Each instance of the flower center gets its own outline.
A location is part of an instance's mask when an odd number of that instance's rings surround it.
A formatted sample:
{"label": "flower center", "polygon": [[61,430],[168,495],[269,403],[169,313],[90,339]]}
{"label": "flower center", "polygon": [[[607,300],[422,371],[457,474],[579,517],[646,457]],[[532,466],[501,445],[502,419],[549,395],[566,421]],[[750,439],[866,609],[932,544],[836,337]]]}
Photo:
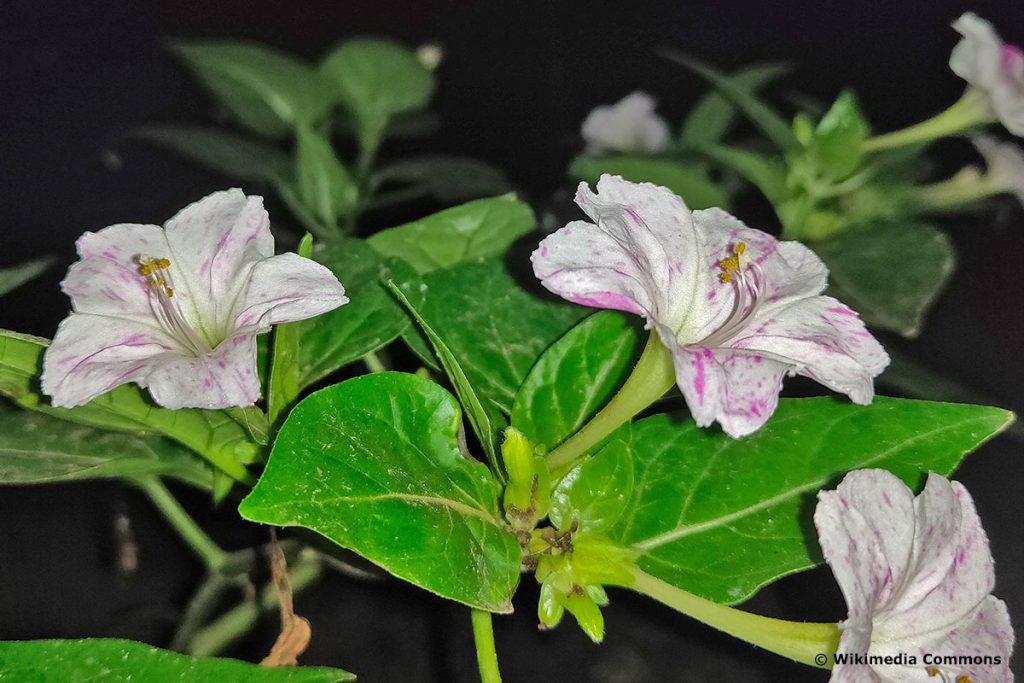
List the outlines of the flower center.
{"label": "flower center", "polygon": [[740,332],[755,315],[761,304],[761,295],[764,289],[764,273],[757,263],[745,257],[746,245],[742,242],[737,242],[732,247],[732,255],[719,261],[718,266],[720,270],[719,278],[722,283],[733,287],[735,295],[732,309],[729,316],[720,327],[703,340],[698,345],[710,348],[723,345]]}
{"label": "flower center", "polygon": [[138,257],[138,273],[143,276],[149,285],[152,293],[150,301],[153,312],[163,329],[197,357],[211,352],[211,347],[194,329],[182,312],[178,304],[179,299],[174,298],[175,293],[168,258],[156,257]]}

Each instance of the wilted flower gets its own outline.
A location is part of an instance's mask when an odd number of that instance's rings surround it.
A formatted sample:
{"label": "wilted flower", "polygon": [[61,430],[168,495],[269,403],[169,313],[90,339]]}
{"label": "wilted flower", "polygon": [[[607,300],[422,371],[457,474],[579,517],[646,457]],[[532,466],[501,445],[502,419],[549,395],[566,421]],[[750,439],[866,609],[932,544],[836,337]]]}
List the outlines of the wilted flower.
{"label": "wilted flower", "polygon": [[84,234],[76,244],[80,260],[73,264],[61,286],[72,302],[73,313],[62,322],[45,356],[41,387],[57,407],[79,406],[124,383],[135,383],[148,389],[157,403],[168,408],[194,407],[217,408],[252,405],[260,396],[256,365],[256,335],[268,331],[271,325],[309,318],[333,309],[347,302],[343,287],[326,267],[291,253],[275,256],[273,239],[261,197],[246,197],[239,189],[214,193],[182,210],[162,227],[152,225],[120,224]]}
{"label": "wilted flower", "polygon": [[595,194],[583,182],[575,200],[594,222],[574,221],[543,241],[532,256],[535,273],[547,289],[577,304],[641,314],[672,353],[676,380],[698,425],[707,426],[716,420],[734,438],[749,434],[764,424],[775,409],[784,375],[802,374],[851,397],[854,402],[866,404],[873,399],[873,379],[889,364],[887,355],[853,311],[833,298],[821,295],[827,283],[827,268],[813,252],[798,242],[780,242],[768,234],[750,228],[719,208],[692,212],[670,190],[647,183],[636,184],[616,176],[602,175]]}
{"label": "wilted flower", "polygon": [[1018,136],[1024,136],[1024,53],[1019,47],[1005,44],[988,21],[969,12],[962,15],[952,26],[964,36],[955,47],[950,58],[950,66],[953,71],[968,82],[971,87],[984,94],[991,108],[991,113],[1012,133]]}
{"label": "wilted flower", "polygon": [[1003,142],[988,136],[977,136],[971,140],[978,151],[985,159],[987,168],[986,182],[993,191],[1010,193],[1015,195],[1022,204],[1024,204],[1024,152],[1015,144]]}
{"label": "wilted flower", "polygon": [[634,92],[613,105],[599,106],[591,111],[582,124],[581,132],[589,153],[600,153],[608,151],[621,152],[659,152],[667,148],[669,137],[669,128],[665,121],[654,112],[656,104],[651,95],[641,92]]}
{"label": "wilted flower", "polygon": [[849,473],[835,491],[821,491],[814,518],[824,556],[834,573],[849,607],[849,618],[840,624],[842,634],[831,681],[835,683],[858,683],[937,680],[937,674],[949,675],[948,680],[999,683],[1013,681],[1008,664],[1015,639],[1005,604],[990,594],[994,585],[993,561],[986,536],[967,490],[960,484],[930,473],[925,489],[917,498],[897,477],[883,470],[862,470]]}

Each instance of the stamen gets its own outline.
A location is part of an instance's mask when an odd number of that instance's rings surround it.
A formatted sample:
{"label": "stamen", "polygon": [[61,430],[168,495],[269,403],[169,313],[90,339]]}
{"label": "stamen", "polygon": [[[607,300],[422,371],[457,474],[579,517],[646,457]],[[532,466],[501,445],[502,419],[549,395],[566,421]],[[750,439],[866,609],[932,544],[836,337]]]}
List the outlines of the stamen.
{"label": "stamen", "polygon": [[156,258],[140,256],[138,272],[145,278],[154,294],[152,300],[154,314],[164,330],[197,356],[211,352],[211,347],[193,328],[176,303],[170,269],[170,261],[163,257]]}
{"label": "stamen", "polygon": [[764,275],[759,265],[751,260],[744,265],[742,257],[746,251],[746,243],[738,242],[732,246],[733,255],[719,261],[718,266],[722,271],[719,276],[722,283],[734,285],[735,297],[732,310],[729,316],[717,330],[699,343],[703,346],[713,347],[727,342],[744,327],[747,322],[753,317],[759,307],[764,283]]}

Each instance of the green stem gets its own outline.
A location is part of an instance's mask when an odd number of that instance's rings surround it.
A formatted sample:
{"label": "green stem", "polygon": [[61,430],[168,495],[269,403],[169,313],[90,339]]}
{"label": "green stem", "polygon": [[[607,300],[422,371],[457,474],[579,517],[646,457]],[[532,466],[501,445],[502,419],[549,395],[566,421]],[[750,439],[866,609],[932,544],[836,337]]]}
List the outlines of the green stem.
{"label": "green stem", "polygon": [[661,342],[656,332],[652,331],[641,356],[629,377],[609,403],[572,437],[553,450],[548,456],[547,463],[553,475],[568,470],[592,448],[618,428],[655,402],[676,383],[671,353]]}
{"label": "green stem", "polygon": [[897,148],[930,141],[940,138],[958,134],[982,124],[988,123],[994,120],[986,94],[969,87],[962,97],[946,110],[929,119],[904,129],[868,139],[864,144],[864,151],[877,151]]}
{"label": "green stem", "polygon": [[996,187],[983,176],[978,173],[976,169],[969,168],[944,181],[918,187],[914,190],[913,198],[920,208],[931,211],[946,211],[962,208],[999,194],[1002,190]]}
{"label": "green stem", "polygon": [[378,353],[371,351],[363,356],[363,360],[368,370],[372,373],[386,372],[388,369]]}
{"label": "green stem", "polygon": [[[225,613],[219,618],[205,628],[196,632],[184,648],[185,652],[194,656],[215,656],[250,631],[254,626],[261,614],[272,612],[278,609],[278,598],[272,585],[268,585],[261,590],[258,600],[250,598]],[[297,594],[314,583],[322,574],[322,564],[317,553],[309,548],[301,551],[297,560],[287,573],[293,593]]]}
{"label": "green stem", "polygon": [[156,476],[137,480],[137,484],[146,494],[152,502],[184,540],[203,561],[210,573],[216,573],[226,563],[228,556],[195,522]]}
{"label": "green stem", "polygon": [[493,631],[492,618],[490,613],[482,610],[471,609],[472,628],[476,647],[477,660],[482,683],[501,683],[501,677],[499,669]]}
{"label": "green stem", "polygon": [[703,623],[742,640],[795,661],[819,668],[830,668],[839,643],[840,632],[836,623],[793,622],[766,617],[746,612],[705,599],[671,585],[634,567],[631,572],[636,582],[631,588]]}

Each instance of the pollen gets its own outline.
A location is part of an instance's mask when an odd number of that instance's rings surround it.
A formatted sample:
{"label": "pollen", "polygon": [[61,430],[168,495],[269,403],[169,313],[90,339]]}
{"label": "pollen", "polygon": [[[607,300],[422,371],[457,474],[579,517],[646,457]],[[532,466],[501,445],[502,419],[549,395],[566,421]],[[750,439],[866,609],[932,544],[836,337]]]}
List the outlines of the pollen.
{"label": "pollen", "polygon": [[718,265],[722,272],[720,275],[720,281],[727,284],[732,282],[732,274],[740,272],[740,257],[746,252],[746,245],[742,242],[738,242],[732,247],[733,255],[719,261]]}
{"label": "pollen", "polygon": [[162,257],[157,258],[147,257],[139,257],[138,273],[144,277],[151,288],[169,297],[173,297],[173,290],[168,283],[169,277],[168,269],[170,265],[169,259]]}

